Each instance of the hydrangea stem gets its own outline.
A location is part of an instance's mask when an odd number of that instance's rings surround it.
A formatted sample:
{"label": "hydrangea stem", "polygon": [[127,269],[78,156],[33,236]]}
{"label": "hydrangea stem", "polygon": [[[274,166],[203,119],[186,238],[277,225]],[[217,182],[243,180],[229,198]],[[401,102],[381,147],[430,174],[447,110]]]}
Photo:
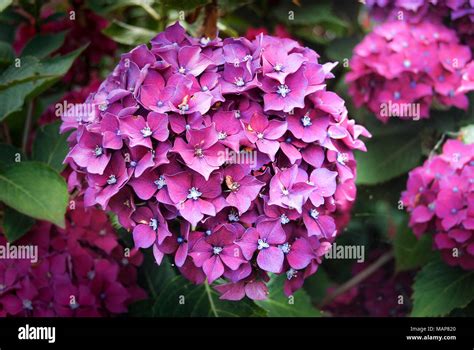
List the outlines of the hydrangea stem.
{"label": "hydrangea stem", "polygon": [[33,100],[29,102],[28,106],[27,115],[24,127],[22,143],[22,150],[25,155],[26,153],[32,124],[34,105],[34,100]]}
{"label": "hydrangea stem", "polygon": [[372,264],[351,279],[337,288],[322,301],[320,307],[327,305],[337,297],[342,294],[346,292],[356,286],[370,276],[375,272],[381,267],[393,259],[394,255],[393,250],[384,254]]}

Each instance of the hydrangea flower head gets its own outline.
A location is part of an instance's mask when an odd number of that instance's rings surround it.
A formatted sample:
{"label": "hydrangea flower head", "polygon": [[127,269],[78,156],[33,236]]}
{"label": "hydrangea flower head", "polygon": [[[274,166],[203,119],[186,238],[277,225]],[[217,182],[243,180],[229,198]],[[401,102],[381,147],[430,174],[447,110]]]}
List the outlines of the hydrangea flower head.
{"label": "hydrangea flower head", "polygon": [[259,35],[252,40],[241,38],[202,40],[188,36],[177,22],[152,39],[150,47],[142,45],[123,55],[117,67],[86,101],[92,105],[94,113],[87,118],[64,117],[64,130],[75,129],[69,139],[71,150],[65,161],[74,169],[68,180],[70,187],[85,193],[85,202],[116,213],[122,225],[132,233],[136,247],[152,249],[158,265],[165,255],[171,255],[183,275],[194,283],[222,281],[217,288],[224,299],[236,300],[246,297],[259,300],[266,297],[269,274],[284,274],[287,278],[285,290],[289,295],[303,285],[304,279],[316,272],[324,254],[337,235],[336,214],[347,213],[355,199],[356,165],[352,150],[366,150],[360,136],[370,136],[366,129],[350,120],[342,99],[326,89],[326,79],[332,78],[333,63],[319,64],[317,53],[290,39]]}
{"label": "hydrangea flower head", "polygon": [[467,270],[474,270],[474,144],[465,144],[457,140],[448,140],[444,145],[442,153],[428,159],[423,166],[416,168],[410,172],[407,184],[407,189],[402,194],[401,199],[410,214],[409,224],[417,238],[424,234],[434,234],[434,247],[441,251],[442,256],[449,265],[458,265]]}
{"label": "hydrangea flower head", "polygon": [[412,23],[418,23],[424,21],[439,23],[451,21],[453,27],[461,38],[472,48],[474,48],[474,2],[471,0],[422,0],[418,1],[406,0],[367,0],[365,3],[374,19],[378,21],[397,20]]}
{"label": "hydrangea flower head", "polygon": [[[131,303],[146,298],[146,292],[137,285],[137,267],[143,260],[142,254],[136,249],[127,249],[119,243],[117,235],[108,220],[107,214],[96,208],[85,208],[82,201],[75,201],[75,209],[70,209],[66,216],[66,228],[62,229],[46,222],[39,222],[23,237],[15,244],[27,246],[35,244],[38,248],[38,262],[25,259],[4,259],[0,261],[0,316],[27,317],[100,317],[113,316],[125,313]],[[5,239],[0,234],[0,245],[6,245]]]}
{"label": "hydrangea flower head", "polygon": [[429,108],[435,103],[446,106],[453,106],[463,109],[468,108],[467,88],[459,89],[468,74],[466,71],[469,63],[473,61],[470,48],[461,44],[455,32],[441,24],[428,22],[410,23],[395,20],[378,26],[357,45],[350,63],[351,69],[347,76],[349,91],[357,106],[365,106],[381,120],[385,122],[391,117],[416,120],[429,117]]}

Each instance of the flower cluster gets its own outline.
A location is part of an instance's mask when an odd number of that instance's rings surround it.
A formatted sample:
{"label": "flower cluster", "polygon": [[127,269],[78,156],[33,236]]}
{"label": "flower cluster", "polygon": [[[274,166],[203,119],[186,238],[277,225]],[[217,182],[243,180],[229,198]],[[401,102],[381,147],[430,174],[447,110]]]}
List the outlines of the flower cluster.
{"label": "flower cluster", "polygon": [[[332,316],[341,317],[404,317],[409,314],[411,307],[411,303],[410,299],[412,294],[413,272],[401,272],[395,273],[395,265],[393,261],[380,268],[356,286],[344,293],[336,297],[331,303],[324,307],[324,311],[328,311]],[[384,249],[374,251],[366,262],[362,263],[355,263],[352,268],[352,273],[354,277],[371,265],[384,251]],[[328,294],[332,292],[334,288],[328,288]]]}
{"label": "flower cluster", "polygon": [[442,153],[428,159],[423,166],[418,167],[410,172],[406,190],[402,194],[401,198],[404,205],[410,213],[410,219],[409,224],[418,238],[425,233],[434,233],[434,246],[440,250],[445,261],[450,265],[458,265],[467,270],[474,269],[474,172],[474,144],[465,144],[457,140],[448,140],[444,145]]}
{"label": "flower cluster", "polygon": [[440,23],[447,17],[453,22],[453,26],[461,38],[463,38],[467,44],[474,48],[474,0],[424,0],[420,1],[402,0],[367,0],[366,5],[375,19],[379,21],[395,20],[406,21],[412,23],[418,23],[422,21],[428,21]]}
{"label": "flower cluster", "polygon": [[326,89],[325,80],[334,76],[329,72],[335,64],[320,64],[316,53],[292,40],[259,35],[252,41],[245,38],[214,39],[189,37],[177,22],[151,40],[151,49],[144,44],[123,55],[117,68],[86,101],[95,108],[87,115],[63,115],[62,131],[74,130],[69,139],[72,148],[66,160],[75,170],[69,178],[69,185],[84,191],[86,206],[99,205],[116,213],[122,225],[132,231],[136,247],[152,249],[158,263],[169,253],[183,275],[195,283],[223,278],[228,282],[219,286],[222,298],[236,300],[247,296],[254,299],[265,298],[268,273],[287,274],[286,292],[290,294],[302,285],[304,279],[315,272],[337,232],[333,212],[346,209],[355,198],[355,170],[354,149],[366,150],[359,136],[371,136],[366,130],[349,119],[342,99]]}
{"label": "flower cluster", "polygon": [[[103,211],[92,208],[87,209],[78,201],[74,210],[69,210],[66,219],[66,228],[62,229],[46,222],[39,222],[23,237],[14,244],[19,249],[37,247],[37,259],[33,260],[20,257],[0,260],[0,316],[31,317],[50,317],[54,316],[71,317],[87,317],[110,316],[125,313],[129,304],[146,297],[146,293],[137,284],[137,267],[143,259],[142,254],[137,249],[126,249],[119,244],[117,235],[108,221],[108,217]],[[4,237],[0,234],[0,245],[7,250],[12,249],[7,244]]]}
{"label": "flower cluster", "polygon": [[472,56],[470,48],[460,44],[455,32],[439,24],[424,22],[417,24],[412,24],[401,21],[392,21],[375,28],[373,32],[366,36],[362,42],[356,46],[353,57],[350,62],[351,70],[347,76],[347,81],[350,85],[349,91],[357,106],[364,105],[382,121],[386,121],[391,117],[407,118],[416,119],[429,117],[429,110],[432,102],[447,106],[454,106],[465,110],[468,105],[468,99],[465,95],[465,91],[459,90],[467,64],[471,61]]}

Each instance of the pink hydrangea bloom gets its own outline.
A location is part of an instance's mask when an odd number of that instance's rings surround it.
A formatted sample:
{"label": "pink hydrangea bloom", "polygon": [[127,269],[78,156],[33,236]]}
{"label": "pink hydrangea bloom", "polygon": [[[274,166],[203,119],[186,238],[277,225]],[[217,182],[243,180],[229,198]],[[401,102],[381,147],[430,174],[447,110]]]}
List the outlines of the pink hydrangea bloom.
{"label": "pink hydrangea bloom", "polygon": [[69,139],[71,150],[66,160],[73,170],[67,179],[70,187],[84,193],[87,206],[99,205],[116,213],[122,225],[132,232],[136,247],[151,247],[158,265],[165,255],[171,255],[182,274],[194,283],[222,279],[226,282],[217,288],[225,299],[237,300],[246,296],[255,299],[265,299],[270,272],[287,276],[285,292],[290,294],[302,286],[304,279],[316,272],[325,252],[343,225],[336,225],[335,216],[348,212],[355,199],[356,166],[353,150],[366,150],[360,136],[370,136],[366,129],[350,120],[342,99],[326,89],[326,79],[332,78],[333,63],[320,64],[316,53],[293,40],[260,35],[251,41],[245,38],[208,40],[189,37],[179,24],[174,24],[151,40],[151,48],[142,45],[125,54],[114,71],[86,101],[94,108],[88,118],[63,117],[63,129],[75,129]]}
{"label": "pink hydrangea bloom", "polygon": [[424,165],[414,169],[410,172],[407,184],[407,189],[402,194],[401,199],[410,214],[409,224],[417,237],[426,234],[434,234],[434,245],[441,253],[445,261],[450,265],[458,265],[467,270],[474,270],[474,264],[474,144],[465,144],[457,140],[448,140],[444,145],[442,153],[427,160]]}
{"label": "pink hydrangea bloom", "polygon": [[465,43],[474,48],[474,1],[470,0],[421,0],[417,1],[407,0],[367,0],[365,4],[368,8],[372,16],[378,21],[397,20],[406,21],[412,23],[418,23],[424,21],[428,21],[440,23],[449,18],[452,23],[452,27],[456,30],[460,37],[464,39]]}
{"label": "pink hydrangea bloom", "polygon": [[399,21],[392,21],[375,28],[373,32],[366,36],[362,42],[356,46],[350,64],[351,70],[348,74],[349,92],[357,106],[365,106],[381,120],[385,122],[391,117],[416,120],[429,117],[429,110],[433,103],[465,109],[468,107],[467,89],[460,89],[467,66],[472,59],[472,54],[469,47],[460,44],[455,32],[441,24],[426,22],[415,24]]}
{"label": "pink hydrangea bloom", "polygon": [[[23,237],[14,244],[21,245],[36,245],[38,249],[38,261],[23,259],[5,259],[0,261],[0,315],[19,317],[102,317],[118,315],[127,312],[128,305],[135,301],[146,298],[146,292],[137,285],[137,266],[141,264],[144,256],[136,249],[128,251],[118,242],[118,238],[108,219],[107,214],[99,209],[84,207],[82,202],[75,202],[75,208],[68,211],[66,218],[66,228],[62,229],[46,222],[39,222]],[[3,247],[7,242],[0,234],[0,243]]]}

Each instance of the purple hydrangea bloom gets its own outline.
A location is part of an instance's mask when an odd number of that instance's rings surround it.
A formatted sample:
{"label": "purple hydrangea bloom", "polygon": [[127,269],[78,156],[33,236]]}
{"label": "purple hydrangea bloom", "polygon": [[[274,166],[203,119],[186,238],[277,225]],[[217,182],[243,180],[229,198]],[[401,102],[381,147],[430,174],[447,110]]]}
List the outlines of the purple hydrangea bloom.
{"label": "purple hydrangea bloom", "polygon": [[285,293],[290,294],[302,287],[304,280],[316,272],[324,254],[346,222],[356,194],[355,181],[356,165],[353,150],[366,151],[360,136],[371,137],[367,130],[350,119],[342,99],[326,89],[326,80],[332,78],[333,63],[319,64],[317,53],[293,40],[260,35],[252,41],[244,38],[224,39],[191,38],[177,22],[151,40],[151,48],[141,45],[123,55],[116,68],[87,100],[93,107],[89,115],[77,119],[64,114],[61,131],[73,130],[69,139],[71,149],[66,160],[73,170],[68,179],[69,189],[84,193],[86,206],[100,205],[103,209],[115,212],[122,226],[131,232],[136,246],[145,249],[152,248],[156,262],[160,265],[165,255],[170,255],[182,275],[194,283],[212,282],[221,278],[225,283],[215,286],[223,299],[236,300],[246,297],[257,300],[266,299],[269,273],[286,275]]}
{"label": "purple hydrangea bloom", "polygon": [[424,165],[414,169],[409,174],[406,191],[402,193],[401,199],[410,214],[409,224],[417,237],[426,234],[434,234],[434,247],[440,250],[443,258],[449,265],[458,265],[467,270],[474,270],[474,238],[472,234],[474,227],[474,186],[474,144],[465,144],[457,140],[448,140],[444,145],[442,153],[429,158]]}
{"label": "purple hydrangea bloom", "polygon": [[435,104],[467,109],[469,102],[465,92],[472,90],[472,78],[469,74],[468,67],[473,58],[469,47],[461,44],[455,32],[441,23],[433,22],[408,23],[404,21],[395,20],[378,26],[355,47],[350,64],[351,69],[346,78],[349,85],[349,92],[357,106],[365,106],[385,123],[391,118],[411,119],[416,120],[429,117],[429,109]]}

